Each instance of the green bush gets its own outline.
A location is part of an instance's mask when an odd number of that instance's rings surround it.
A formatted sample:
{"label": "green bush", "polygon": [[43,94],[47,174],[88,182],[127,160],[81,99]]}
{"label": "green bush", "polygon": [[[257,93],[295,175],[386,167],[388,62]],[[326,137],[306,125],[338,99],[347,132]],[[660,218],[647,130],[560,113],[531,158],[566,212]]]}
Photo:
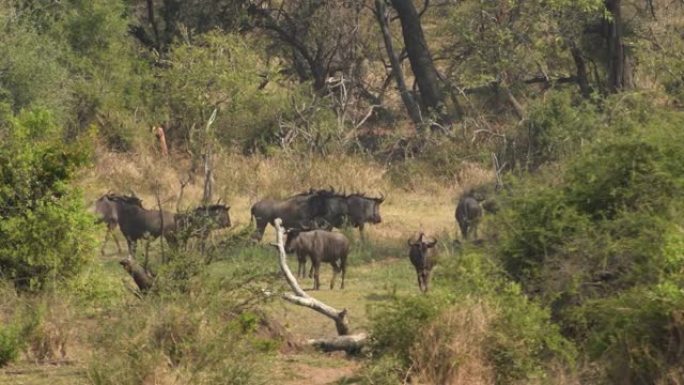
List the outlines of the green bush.
{"label": "green bush", "polygon": [[411,361],[410,356],[410,349],[416,343],[416,339],[419,335],[418,331],[437,317],[440,313],[450,302],[446,296],[427,296],[417,295],[405,297],[397,297],[387,304],[380,305],[372,310],[370,315],[371,321],[372,348],[375,354],[381,356],[387,354],[393,354],[403,363],[404,367],[408,367]]}
{"label": "green bush", "polygon": [[[264,335],[263,325],[268,322],[260,312],[253,298],[221,290],[211,285],[206,289],[180,295],[148,296],[131,308],[129,304],[122,307],[121,317],[110,320],[109,326],[97,336],[97,349],[90,364],[88,375],[93,384],[142,384],[151,381],[164,382],[164,378],[174,378],[184,383],[203,384],[263,384],[268,358],[280,342],[277,335]],[[131,310],[136,313],[135,318],[125,314]]]}
{"label": "green bush", "polygon": [[682,371],[681,352],[684,346],[681,336],[684,331],[684,319],[681,314],[684,303],[684,294],[681,289],[681,282],[667,281],[651,287],[637,287],[610,298],[589,301],[569,314],[568,318],[573,321],[579,335],[586,337],[586,349],[591,359],[604,364],[607,378],[614,384],[634,383],[639,384],[655,384],[671,370]]}
{"label": "green bush", "polygon": [[595,106],[584,101],[578,102],[573,99],[572,92],[554,92],[547,98],[532,103],[529,109],[529,116],[519,128],[512,139],[507,141],[508,145],[505,156],[500,160],[508,162],[510,166],[520,168],[524,170],[535,170],[544,165],[558,161],[580,149],[583,144],[591,140],[602,124],[600,115],[596,110]]}
{"label": "green bush", "polygon": [[[473,364],[480,368],[490,368],[497,382],[508,383],[546,378],[551,364],[558,364],[570,370],[574,368],[577,352],[573,344],[562,336],[558,327],[552,323],[549,309],[527,298],[518,284],[508,280],[497,266],[478,252],[467,248],[461,255],[443,258],[435,277],[439,283],[430,295],[396,297],[387,304],[371,309],[371,364],[363,371],[368,383],[390,383],[393,378],[405,378],[407,369],[412,373],[439,373],[438,378],[444,382],[464,360],[482,360]],[[426,381],[437,381],[436,377],[428,377]],[[383,370],[389,371],[386,376],[378,374]],[[479,346],[467,346],[474,343]]]}
{"label": "green bush", "polygon": [[88,148],[86,141],[66,145],[60,141],[60,131],[54,124],[49,113],[40,110],[21,114],[15,118],[11,116],[4,131],[6,140],[0,146],[0,268],[4,277],[13,281],[17,287],[39,289],[67,278],[76,276],[92,257],[95,244],[93,236],[94,218],[86,212],[81,192],[68,185],[77,170],[87,162]]}
{"label": "green bush", "polygon": [[[288,91],[281,90],[277,84],[277,69],[268,65],[261,51],[255,48],[261,45],[255,41],[247,41],[241,36],[214,31],[198,37],[196,41],[185,41],[174,46],[169,55],[170,68],[160,68],[152,86],[159,90],[155,104],[169,106],[156,112],[158,120],[167,120],[170,124],[167,134],[169,141],[188,144],[191,150],[198,151],[205,142],[216,137],[225,144],[235,140],[250,140],[255,137],[268,136],[277,128],[277,120],[287,104]],[[212,128],[214,134],[207,135],[204,128],[215,107],[219,110]],[[267,90],[259,90],[257,86],[263,79],[263,74],[272,80]]]}
{"label": "green bush", "polygon": [[21,349],[22,345],[17,330],[11,325],[0,325],[0,367],[7,365],[16,359]]}
{"label": "green bush", "polygon": [[653,383],[640,381],[666,375],[678,358],[671,335],[679,326],[677,313],[681,303],[681,286],[684,267],[681,246],[684,241],[682,216],[684,184],[684,142],[681,137],[684,115],[656,110],[650,112],[639,98],[625,98],[618,103],[611,100],[606,104],[606,121],[611,125],[597,132],[595,142],[586,146],[564,164],[511,184],[511,191],[502,196],[502,209],[495,220],[490,222],[491,236],[498,240],[493,252],[509,275],[521,285],[524,291],[552,310],[553,318],[566,336],[572,338],[582,351],[590,352],[590,358],[603,364],[605,380],[611,383]]}

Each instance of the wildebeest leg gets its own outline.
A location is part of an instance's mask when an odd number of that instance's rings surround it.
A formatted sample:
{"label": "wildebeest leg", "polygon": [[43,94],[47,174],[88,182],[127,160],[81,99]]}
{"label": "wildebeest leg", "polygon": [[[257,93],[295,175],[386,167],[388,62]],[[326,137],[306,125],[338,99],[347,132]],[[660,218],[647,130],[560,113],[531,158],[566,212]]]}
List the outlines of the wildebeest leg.
{"label": "wildebeest leg", "polygon": [[320,261],[313,260],[313,265],[312,267],[314,271],[314,290],[319,290],[320,285],[319,278],[320,265]]}
{"label": "wildebeest leg", "polygon": [[252,238],[260,242],[263,237],[268,221],[267,221],[257,218],[256,221],[256,228],[255,232],[252,236]]}
{"label": "wildebeest leg", "polygon": [[423,282],[424,288],[423,292],[427,292],[429,287],[429,277],[430,273],[427,271],[425,271],[422,273],[423,277]]}
{"label": "wildebeest leg", "polygon": [[133,259],[134,258],[136,257],[136,240],[133,239],[129,237],[126,237],[127,243],[128,245],[129,253]]}
{"label": "wildebeest leg", "polygon": [[116,229],[110,229],[109,232],[111,233],[112,237],[114,240],[116,244],[118,252],[118,254],[121,254],[121,249],[120,244],[117,237],[115,232],[113,231]]}
{"label": "wildebeest leg", "polygon": [[362,223],[357,227],[359,228],[360,238],[362,242],[365,242],[364,228],[364,224]]}
{"label": "wildebeest leg", "polygon": [[333,290],[334,288],[334,284],[336,277],[340,270],[340,267],[338,266],[336,261],[330,262],[333,269],[333,273],[330,285],[330,289]]}
{"label": "wildebeest leg", "polygon": [[144,261],[143,268],[146,270],[148,270],[149,255],[149,246],[150,240],[146,238],[145,243]]}
{"label": "wildebeest leg", "polygon": [[[111,230],[108,226],[105,236],[104,240],[102,244],[101,251],[101,255],[104,256],[105,254],[105,249],[107,241],[111,231]],[[117,244],[118,246],[118,243]],[[119,251],[120,253],[120,250]]]}
{"label": "wildebeest leg", "polygon": [[467,240],[467,236],[468,228],[467,222],[464,221],[463,223],[459,222],[459,226],[461,231],[462,237],[465,240]]}
{"label": "wildebeest leg", "polygon": [[346,258],[343,258],[340,263],[341,275],[341,284],[340,288],[343,289],[344,289],[344,285],[346,270]]}
{"label": "wildebeest leg", "polygon": [[300,278],[305,278],[306,268],[306,255],[302,254],[303,253],[299,253],[297,254],[298,264],[298,272],[297,277]]}
{"label": "wildebeest leg", "polygon": [[418,270],[416,270],[417,275],[417,279],[419,287],[419,290],[423,291],[422,290],[422,281],[421,272]]}

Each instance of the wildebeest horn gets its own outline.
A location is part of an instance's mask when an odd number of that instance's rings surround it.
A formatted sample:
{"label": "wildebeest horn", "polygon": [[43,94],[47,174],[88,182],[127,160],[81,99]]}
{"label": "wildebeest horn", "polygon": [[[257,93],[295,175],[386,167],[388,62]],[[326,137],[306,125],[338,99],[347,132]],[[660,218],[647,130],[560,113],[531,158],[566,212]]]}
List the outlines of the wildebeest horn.
{"label": "wildebeest horn", "polygon": [[221,199],[223,198],[219,197],[217,200],[216,205],[220,205]]}
{"label": "wildebeest horn", "polygon": [[432,239],[432,241],[430,242],[426,242],[426,245],[428,248],[433,247],[436,245],[437,241],[437,239]]}
{"label": "wildebeest horn", "polygon": [[384,194],[381,191],[380,196],[380,198],[377,198],[378,203],[380,203],[384,202],[385,198]]}

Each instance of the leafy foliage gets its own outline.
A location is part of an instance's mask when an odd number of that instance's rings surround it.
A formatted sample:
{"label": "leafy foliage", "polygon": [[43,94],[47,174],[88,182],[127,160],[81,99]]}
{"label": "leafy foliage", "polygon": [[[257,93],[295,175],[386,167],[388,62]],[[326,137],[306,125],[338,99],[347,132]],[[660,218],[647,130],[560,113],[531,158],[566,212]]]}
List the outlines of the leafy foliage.
{"label": "leafy foliage", "polygon": [[44,111],[25,113],[6,122],[4,130],[6,140],[0,148],[0,218],[0,266],[5,278],[13,280],[18,287],[40,289],[51,283],[77,275],[90,259],[94,245],[92,234],[93,217],[87,214],[83,205],[83,200],[78,191],[68,185],[77,169],[87,161],[87,146],[77,143],[64,146],[55,139],[60,133],[52,121],[50,114]]}
{"label": "leafy foliage", "polygon": [[[609,129],[601,130],[592,144],[585,147],[552,177],[549,172],[515,183],[504,199],[506,208],[492,225],[498,241],[495,251],[506,270],[530,294],[551,306],[555,319],[566,334],[606,363],[606,376],[615,383],[665,375],[674,359],[678,343],[671,335],[678,327],[677,309],[680,305],[682,261],[681,252],[673,251],[682,243],[681,199],[684,183],[684,158],[679,150],[683,144],[677,132],[684,121],[683,115],[661,112],[645,112],[640,108],[626,110],[616,106],[611,106],[622,113],[608,112],[614,118]],[[630,361],[628,373],[618,375],[625,363]]]}

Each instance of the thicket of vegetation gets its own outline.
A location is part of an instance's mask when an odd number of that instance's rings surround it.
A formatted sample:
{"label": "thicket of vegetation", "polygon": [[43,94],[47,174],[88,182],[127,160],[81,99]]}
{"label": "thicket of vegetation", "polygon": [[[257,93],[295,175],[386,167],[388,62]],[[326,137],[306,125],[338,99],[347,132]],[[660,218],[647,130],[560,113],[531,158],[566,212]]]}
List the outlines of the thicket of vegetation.
{"label": "thicket of vegetation", "polygon": [[[0,0],[0,298],[0,367],[24,355],[35,361],[56,360],[84,316],[111,321],[110,328],[87,338],[96,351],[87,373],[91,383],[142,384],[154,379],[171,383],[261,383],[268,374],[267,364],[288,334],[263,309],[280,287],[265,261],[272,250],[247,244],[250,227],[241,227],[205,256],[192,249],[180,255],[166,249],[167,264],[152,261],[157,273],[154,290],[140,300],[107,272],[119,268],[113,261],[97,259],[97,238],[103,229],[89,212],[85,197],[101,193],[80,182],[103,156],[131,157],[148,196],[160,190],[159,174],[171,168],[182,180],[202,178],[202,161],[229,164],[214,171],[226,195],[257,198],[330,185],[360,189],[422,192],[426,200],[445,186],[450,193],[469,187],[469,172],[491,168],[494,154],[506,187],[492,195],[500,211],[484,219],[485,246],[464,245],[456,250],[445,234],[433,292],[424,296],[390,293],[388,300],[370,309],[371,346],[365,353],[361,380],[371,384],[422,383],[562,383],[675,384],[684,379],[684,275],[684,135],[684,3],[670,0],[554,0],[467,2],[391,0],[325,1],[211,1]],[[405,239],[385,239],[354,252],[364,263],[404,245]],[[164,160],[150,127],[163,125],[171,155]],[[232,262],[233,266],[217,275],[210,261]],[[98,184],[126,185],[103,176]]]}

